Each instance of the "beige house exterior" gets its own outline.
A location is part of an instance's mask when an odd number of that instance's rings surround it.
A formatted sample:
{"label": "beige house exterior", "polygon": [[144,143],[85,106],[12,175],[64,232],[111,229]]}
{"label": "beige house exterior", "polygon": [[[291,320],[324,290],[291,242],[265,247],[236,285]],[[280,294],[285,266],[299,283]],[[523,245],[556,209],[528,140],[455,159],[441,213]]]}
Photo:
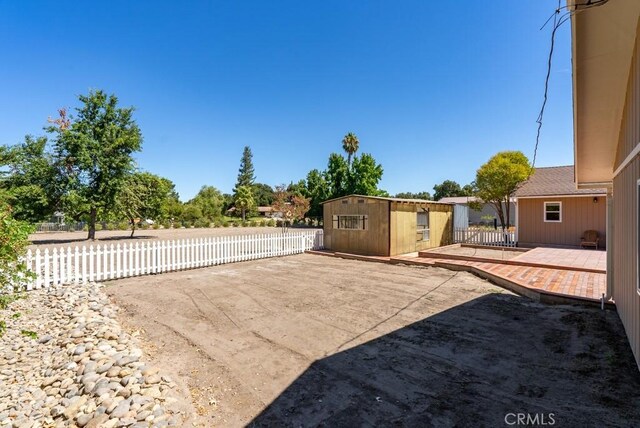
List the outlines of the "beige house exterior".
{"label": "beige house exterior", "polygon": [[350,195],[323,202],[324,238],[324,247],[332,251],[371,256],[392,256],[414,252],[453,243],[453,205],[424,200],[389,198],[355,195]]}
{"label": "beige house exterior", "polygon": [[640,300],[639,263],[640,143],[640,1],[636,0],[618,0],[603,2],[591,7],[581,6],[582,1],[569,0],[568,9],[574,11],[571,19],[572,33],[575,178],[578,188],[608,187],[607,218],[607,295],[605,299],[613,298],[619,315],[623,323],[637,362],[640,367]]}
{"label": "beige house exterior", "polygon": [[597,230],[600,240],[599,248],[606,247],[606,189],[577,189],[574,180],[574,166],[567,166],[536,168],[528,181],[521,186],[516,193],[517,203],[517,219],[516,238],[519,246],[526,247],[548,246],[553,247],[580,247],[585,230]]}

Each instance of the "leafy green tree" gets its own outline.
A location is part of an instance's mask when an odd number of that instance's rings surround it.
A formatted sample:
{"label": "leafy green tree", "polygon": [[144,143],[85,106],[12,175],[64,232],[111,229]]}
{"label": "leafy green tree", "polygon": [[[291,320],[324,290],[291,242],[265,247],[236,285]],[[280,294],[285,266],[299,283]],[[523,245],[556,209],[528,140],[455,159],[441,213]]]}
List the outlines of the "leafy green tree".
{"label": "leafy green tree", "polygon": [[260,183],[255,183],[252,187],[255,202],[257,206],[271,206],[274,200],[274,191],[272,187],[266,184]]}
{"label": "leafy green tree", "polygon": [[380,191],[378,188],[378,184],[382,177],[383,173],[383,169],[381,165],[376,162],[372,155],[365,153],[360,156],[353,159],[349,176],[349,193],[354,194],[374,196],[380,195]]}
{"label": "leafy green tree", "polygon": [[223,196],[224,205],[223,209],[223,213],[226,214],[229,209],[233,208],[234,204],[234,194],[225,193],[221,196]]}
{"label": "leafy green tree", "polygon": [[527,157],[521,151],[504,151],[496,154],[486,163],[477,170],[475,183],[477,190],[476,195],[485,203],[490,203],[496,208],[503,230],[510,224],[510,199],[521,184],[528,179],[531,172],[531,166]]}
{"label": "leafy green tree", "polygon": [[474,183],[470,184],[467,184],[462,187],[460,196],[473,196],[475,193]]}
{"label": "leafy green tree", "polygon": [[306,178],[306,194],[310,199],[309,216],[315,217],[319,217],[323,215],[323,211],[321,203],[329,199],[329,195],[330,189],[323,173],[316,169],[309,172]]}
{"label": "leafy green tree", "polygon": [[192,224],[199,220],[203,219],[203,214],[199,206],[189,203],[183,205],[183,210],[181,218],[182,220]]}
{"label": "leafy green tree", "polygon": [[244,221],[246,218],[246,212],[250,210],[255,207],[255,203],[252,192],[251,187],[247,186],[241,186],[236,189],[235,203],[235,207],[241,211],[242,220]]}
{"label": "leafy green tree", "polygon": [[13,146],[0,146],[0,168],[4,169],[4,173],[0,173],[0,188],[4,190],[6,197],[11,205],[13,218],[34,223],[40,221],[46,220],[52,216],[56,207],[56,172],[51,154],[46,150],[47,142],[47,137],[38,137],[26,136],[24,143]]}
{"label": "leafy green tree", "polygon": [[198,193],[189,203],[200,208],[203,217],[210,221],[218,220],[221,218],[224,206],[224,200],[223,196],[219,190],[212,186],[203,186]]}
{"label": "leafy green tree", "polygon": [[117,197],[134,167],[132,154],[141,149],[142,137],[140,130],[133,118],[133,108],[119,108],[117,96],[98,90],[80,96],[81,107],[77,108],[77,117],[65,123],[66,118],[62,118],[48,129],[55,134],[54,154],[58,173],[61,178],[63,206],[76,216],[86,216],[89,226],[88,239],[95,239],[95,226],[99,213],[108,213],[116,204]]}
{"label": "leafy green tree", "polygon": [[329,189],[330,194],[330,198],[334,198],[347,195],[349,191],[350,170],[347,162],[344,157],[333,152],[329,157],[328,165],[325,174]]}
{"label": "leafy green tree", "polygon": [[146,172],[137,172],[128,176],[117,198],[118,211],[121,211],[129,221],[131,225],[131,237],[133,237],[135,232],[137,223],[141,220],[150,219],[157,221],[161,218],[164,204],[170,196],[172,189],[172,183],[168,180],[153,174]]}
{"label": "leafy green tree", "polygon": [[303,179],[295,183],[292,182],[287,186],[286,191],[293,195],[302,196],[306,196],[307,189],[306,188],[306,183],[304,179]]}
{"label": "leafy green tree", "polygon": [[427,200],[431,200],[431,194],[428,192],[425,191],[416,193],[408,192],[402,192],[395,195],[396,198],[407,199],[416,199]]}
{"label": "leafy green tree", "polygon": [[461,186],[457,182],[450,180],[445,180],[440,184],[434,185],[434,193],[433,198],[437,201],[445,197],[451,197],[464,196]]}
{"label": "leafy green tree", "polygon": [[182,215],[183,209],[183,205],[180,200],[179,195],[175,189],[175,184],[170,180],[166,178],[162,177],[162,180],[165,186],[169,189],[166,197],[162,204],[160,212],[160,219],[164,221],[167,220],[171,221],[175,219],[179,219]]}
{"label": "leafy green tree", "polygon": [[359,146],[359,141],[357,137],[354,133],[348,132],[350,133],[346,134],[342,141],[343,149],[347,154],[347,165],[351,165],[352,158],[358,150]]}
{"label": "leafy green tree", "polygon": [[253,164],[252,160],[253,156],[251,150],[249,146],[245,146],[243,152],[240,165],[239,172],[236,185],[233,193],[237,193],[238,188],[242,186],[246,186],[250,187],[253,186],[255,179],[255,173]]}

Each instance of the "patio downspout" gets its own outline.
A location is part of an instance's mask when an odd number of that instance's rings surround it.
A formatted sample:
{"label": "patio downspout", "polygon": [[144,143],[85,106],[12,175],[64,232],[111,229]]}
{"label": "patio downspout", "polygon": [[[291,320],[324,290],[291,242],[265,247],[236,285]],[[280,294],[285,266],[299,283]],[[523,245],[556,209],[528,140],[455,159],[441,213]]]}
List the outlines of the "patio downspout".
{"label": "patio downspout", "polygon": [[603,292],[601,300],[601,309],[604,309],[605,303],[613,297],[614,271],[613,267],[614,263],[613,250],[613,236],[614,232],[613,209],[613,193],[611,187],[607,188],[606,203],[606,252],[607,250],[606,259],[606,296]]}

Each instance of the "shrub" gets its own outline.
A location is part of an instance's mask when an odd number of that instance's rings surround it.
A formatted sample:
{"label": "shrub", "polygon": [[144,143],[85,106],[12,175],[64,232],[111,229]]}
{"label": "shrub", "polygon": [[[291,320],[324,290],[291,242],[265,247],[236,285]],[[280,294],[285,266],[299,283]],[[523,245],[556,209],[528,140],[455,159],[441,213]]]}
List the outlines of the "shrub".
{"label": "shrub", "polygon": [[240,223],[241,222],[235,221],[232,222],[233,227],[239,227]]}
{"label": "shrub", "polygon": [[96,223],[95,228],[96,231],[100,231],[103,230],[102,224],[100,223]]}
{"label": "shrub", "polygon": [[222,225],[222,227],[226,228],[230,226],[229,222],[225,220],[226,221],[223,221],[221,225]]}
{"label": "shrub", "polygon": [[182,227],[186,228],[190,228],[192,227],[192,223],[190,221],[184,220],[182,222]]}
{"label": "shrub", "polygon": [[200,218],[201,219],[197,219],[194,223],[194,226],[197,228],[205,228],[209,227],[210,222],[206,219]]}
{"label": "shrub", "polygon": [[26,284],[32,277],[27,270],[26,264],[20,260],[25,254],[29,244],[28,237],[29,233],[33,232],[34,228],[27,224],[13,219],[7,206],[0,210],[0,294],[11,293],[23,289]]}
{"label": "shrub", "polygon": [[163,228],[168,229],[172,227],[172,224],[170,220],[164,220],[162,223]]}
{"label": "shrub", "polygon": [[156,230],[160,229],[161,225],[160,222],[154,222],[152,226],[152,228]]}
{"label": "shrub", "polygon": [[267,226],[271,227],[275,227],[276,225],[276,220],[272,219],[271,219],[267,222]]}

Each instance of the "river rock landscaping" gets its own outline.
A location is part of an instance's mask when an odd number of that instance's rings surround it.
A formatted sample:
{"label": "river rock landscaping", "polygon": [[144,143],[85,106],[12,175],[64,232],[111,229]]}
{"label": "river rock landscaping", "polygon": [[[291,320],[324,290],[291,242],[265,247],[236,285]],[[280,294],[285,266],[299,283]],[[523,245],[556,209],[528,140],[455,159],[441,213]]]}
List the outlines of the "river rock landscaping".
{"label": "river rock landscaping", "polygon": [[123,330],[116,319],[117,307],[111,304],[99,284],[92,283],[87,285],[72,285],[44,290],[31,291],[0,312],[0,345],[0,427],[149,427],[180,426],[180,415],[171,407],[177,400],[174,396],[175,382],[144,362],[144,357],[136,338]]}

